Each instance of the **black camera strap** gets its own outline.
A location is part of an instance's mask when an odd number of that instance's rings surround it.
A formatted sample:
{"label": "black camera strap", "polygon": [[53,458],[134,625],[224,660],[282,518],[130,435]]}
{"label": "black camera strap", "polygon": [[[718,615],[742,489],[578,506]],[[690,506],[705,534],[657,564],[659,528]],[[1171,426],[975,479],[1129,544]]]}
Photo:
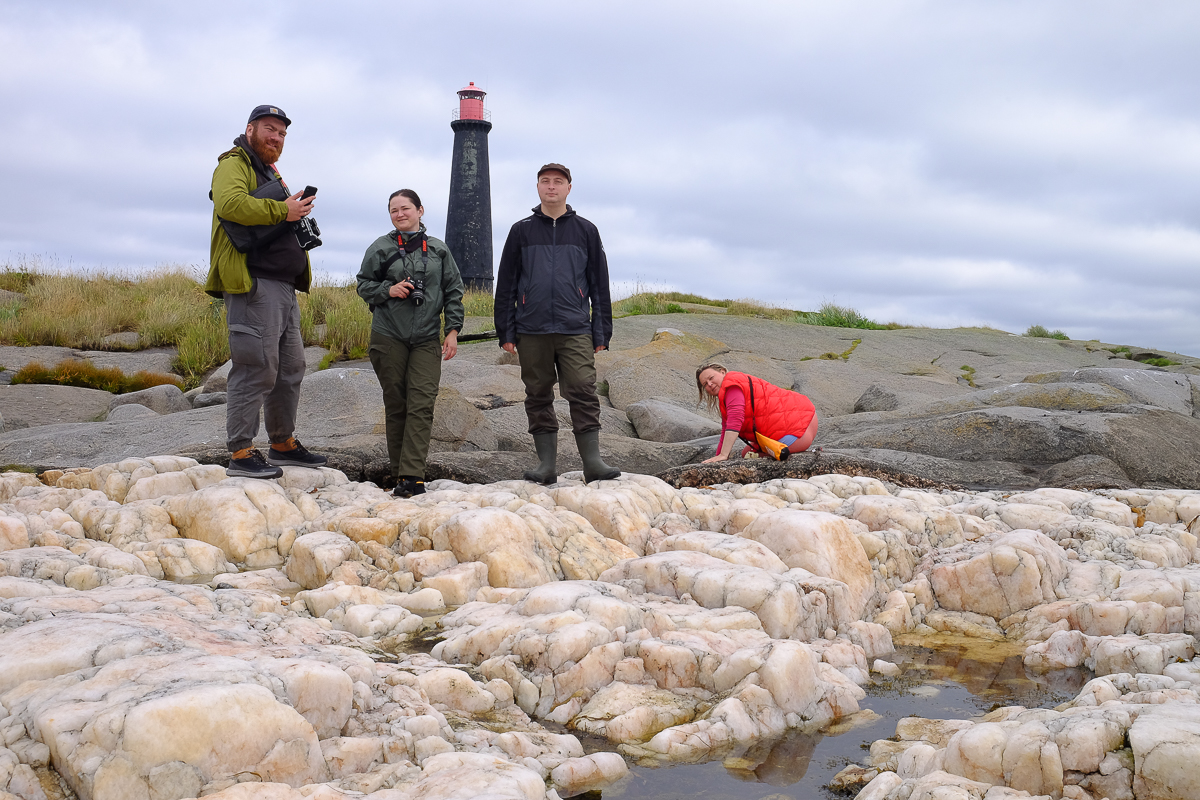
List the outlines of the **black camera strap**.
{"label": "black camera strap", "polygon": [[[388,258],[383,267],[384,271],[389,267],[394,260],[405,258],[408,252],[408,247],[403,239],[403,232],[397,231],[397,237],[398,253],[393,257]],[[419,235],[419,245],[422,252],[422,277],[427,273],[428,259],[428,236],[422,231]],[[417,248],[414,244],[413,251]]]}

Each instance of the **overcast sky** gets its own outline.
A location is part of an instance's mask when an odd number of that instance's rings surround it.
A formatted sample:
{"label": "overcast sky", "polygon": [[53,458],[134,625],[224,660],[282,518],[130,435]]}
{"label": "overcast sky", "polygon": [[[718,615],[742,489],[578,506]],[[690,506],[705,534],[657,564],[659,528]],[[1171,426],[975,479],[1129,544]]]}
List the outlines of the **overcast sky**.
{"label": "overcast sky", "polygon": [[536,204],[535,171],[544,161],[562,161],[574,171],[572,205],[601,229],[618,295],[642,285],[812,309],[829,300],[881,320],[938,326],[986,324],[1018,333],[1035,323],[1087,338],[1200,354],[1200,3],[1166,1],[824,2],[341,2],[0,2],[0,264],[35,259],[75,269],[207,265],[212,170],[257,103],[279,104],[294,120],[279,168],[292,187],[320,186],[316,212],[326,244],[314,252],[315,267],[331,279],[352,279],[368,243],[389,229],[387,194],[403,185],[421,193],[433,235],[444,234],[456,90],[473,80],[488,92],[496,256],[510,225]]}

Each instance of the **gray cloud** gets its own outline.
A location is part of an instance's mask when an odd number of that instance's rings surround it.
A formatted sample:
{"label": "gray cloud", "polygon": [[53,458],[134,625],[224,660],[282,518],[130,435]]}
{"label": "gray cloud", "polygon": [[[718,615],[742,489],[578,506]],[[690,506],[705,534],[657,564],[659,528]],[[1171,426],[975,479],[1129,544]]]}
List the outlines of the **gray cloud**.
{"label": "gray cloud", "polygon": [[533,170],[547,159],[568,162],[577,176],[571,203],[600,226],[619,286],[651,285],[811,308],[832,299],[880,319],[933,325],[988,324],[1017,332],[1036,322],[1073,335],[1200,353],[1194,268],[1200,261],[1200,89],[1194,81],[1200,7],[1171,3],[913,2],[612,3],[444,3],[429,7],[320,3],[200,4],[0,2],[0,177],[0,256],[44,255],[78,267],[206,263],[211,212],[206,194],[215,158],[242,129],[246,112],[260,102],[280,103],[295,121],[280,167],[291,184],[321,186],[317,214],[326,236],[315,262],[330,277],[350,277],[369,241],[389,228],[383,200],[401,184],[420,191],[434,232],[444,226],[455,90],[471,79],[489,91],[494,223],[498,250],[509,225],[534,205]]}

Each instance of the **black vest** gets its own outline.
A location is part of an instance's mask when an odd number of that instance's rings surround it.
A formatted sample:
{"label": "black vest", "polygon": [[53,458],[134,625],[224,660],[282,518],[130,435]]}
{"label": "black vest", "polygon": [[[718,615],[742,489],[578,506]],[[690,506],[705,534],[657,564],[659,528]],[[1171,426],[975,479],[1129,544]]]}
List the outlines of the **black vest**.
{"label": "black vest", "polygon": [[[252,277],[282,281],[295,285],[303,275],[307,267],[307,259],[305,251],[300,247],[294,232],[288,230],[261,247],[250,250],[247,254],[247,268]],[[242,135],[235,141],[249,156],[257,181],[260,187],[273,180],[282,179],[278,173],[263,163],[261,159],[251,146],[246,136]]]}

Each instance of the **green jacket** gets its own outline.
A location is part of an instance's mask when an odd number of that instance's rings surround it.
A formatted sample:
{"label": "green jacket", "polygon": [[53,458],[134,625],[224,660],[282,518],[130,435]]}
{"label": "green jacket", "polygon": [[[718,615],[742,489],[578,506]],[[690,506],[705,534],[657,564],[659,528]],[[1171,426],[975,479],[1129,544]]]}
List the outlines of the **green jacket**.
{"label": "green jacket", "polygon": [[[462,302],[464,287],[458,268],[451,253],[441,240],[428,236],[428,264],[424,263],[421,248],[403,255],[397,240],[397,231],[393,230],[375,240],[366,252],[357,279],[357,292],[373,309],[372,330],[392,339],[413,345],[438,338],[441,332],[440,313],[445,312],[445,331],[462,331],[465,315]],[[424,271],[426,302],[418,306],[409,298],[401,299],[389,297],[388,290],[408,277],[418,276]],[[399,256],[386,266],[387,259]],[[405,234],[406,242],[415,234]]]}
{"label": "green jacket", "polygon": [[[240,147],[235,147],[219,156],[212,180],[212,195],[214,210],[210,247],[210,269],[204,290],[210,295],[220,298],[223,293],[240,294],[249,292],[253,286],[247,265],[247,255],[236,250],[220,223],[219,217],[245,225],[270,225],[285,221],[288,212],[286,204],[281,201],[251,197],[249,193],[258,188],[258,183],[248,154]],[[312,282],[311,260],[306,252],[308,267],[297,283],[297,289],[307,292]]]}

